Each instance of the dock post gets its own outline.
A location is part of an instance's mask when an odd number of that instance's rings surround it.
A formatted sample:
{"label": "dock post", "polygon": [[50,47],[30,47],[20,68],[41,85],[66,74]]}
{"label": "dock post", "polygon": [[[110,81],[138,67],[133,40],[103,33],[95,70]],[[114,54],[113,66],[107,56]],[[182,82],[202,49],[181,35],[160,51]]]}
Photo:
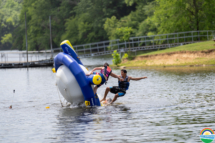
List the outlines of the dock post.
{"label": "dock post", "polygon": [[49,16],[49,20],[50,34],[50,40],[51,54],[51,58],[53,58],[53,54],[52,43],[52,38],[51,25],[51,16]]}
{"label": "dock post", "polygon": [[26,11],[25,13],[25,28],[26,42],[26,48],[27,62],[27,69],[28,67],[28,48],[27,35],[27,25],[26,20],[27,22],[26,17]]}

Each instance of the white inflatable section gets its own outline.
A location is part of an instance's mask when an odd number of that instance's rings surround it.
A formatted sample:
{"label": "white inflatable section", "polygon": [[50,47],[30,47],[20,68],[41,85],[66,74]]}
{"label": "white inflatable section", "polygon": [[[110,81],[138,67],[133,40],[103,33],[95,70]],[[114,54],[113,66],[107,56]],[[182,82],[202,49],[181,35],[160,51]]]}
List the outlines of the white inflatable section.
{"label": "white inflatable section", "polygon": [[[84,102],[84,98],[80,87],[74,76],[70,71],[65,65],[63,65],[59,67],[56,74],[56,80],[57,86],[60,92],[65,99],[69,102],[73,104],[79,104]],[[88,73],[88,71],[84,66],[80,65],[80,66],[85,73]]]}

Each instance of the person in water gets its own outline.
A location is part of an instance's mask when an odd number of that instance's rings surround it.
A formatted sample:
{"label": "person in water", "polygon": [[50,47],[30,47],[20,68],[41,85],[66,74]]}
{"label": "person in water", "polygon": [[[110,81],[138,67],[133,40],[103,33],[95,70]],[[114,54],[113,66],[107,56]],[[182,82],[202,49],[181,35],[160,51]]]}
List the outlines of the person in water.
{"label": "person in water", "polygon": [[116,101],[118,97],[121,97],[125,95],[126,94],[126,90],[128,90],[130,83],[129,84],[130,80],[135,80],[135,81],[147,78],[148,77],[142,77],[136,78],[128,76],[127,75],[127,71],[124,69],[122,69],[121,72],[121,76],[117,76],[120,77],[118,82],[118,86],[108,87],[107,86],[103,99],[99,102],[106,101],[106,97],[109,92],[114,93],[115,95],[113,99],[110,103],[111,104],[115,101]]}
{"label": "person in water", "polygon": [[[109,76],[113,76],[112,77],[120,79],[120,77],[113,73],[112,72],[111,68],[110,68],[108,63],[105,63],[103,67],[97,67],[95,68],[87,74],[86,75],[88,76],[92,74],[99,74],[101,76],[102,80],[101,84],[100,85],[96,85],[93,90],[95,95],[95,92],[96,94],[98,88],[102,85],[108,81]],[[93,72],[96,70],[100,70],[100,73]]]}

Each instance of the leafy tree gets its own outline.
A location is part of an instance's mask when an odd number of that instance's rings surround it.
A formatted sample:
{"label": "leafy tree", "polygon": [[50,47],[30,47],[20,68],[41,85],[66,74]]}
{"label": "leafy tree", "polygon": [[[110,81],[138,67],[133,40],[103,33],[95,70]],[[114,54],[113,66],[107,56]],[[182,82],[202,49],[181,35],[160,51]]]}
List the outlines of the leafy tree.
{"label": "leafy tree", "polygon": [[112,53],[113,60],[112,61],[114,65],[119,65],[117,64],[121,63],[120,54],[116,51],[118,50],[114,50],[113,55]]}
{"label": "leafy tree", "polygon": [[74,9],[76,16],[71,17],[65,22],[66,31],[62,38],[63,39],[67,37],[68,38],[76,44],[80,44],[105,40],[107,40],[109,36],[110,39],[111,37],[112,36],[108,34],[103,26],[107,18],[109,18],[112,16],[117,17],[119,18],[129,14],[133,9],[134,11],[134,6],[127,6],[124,1],[125,0],[117,0],[119,1],[113,0],[106,1],[96,0],[81,0],[78,4]]}
{"label": "leafy tree", "polygon": [[29,50],[37,50],[48,49],[50,48],[49,35],[49,16],[52,16],[52,43],[54,48],[59,47],[59,43],[63,40],[67,39],[71,41],[73,45],[100,41],[110,39],[119,39],[122,41],[128,41],[129,37],[136,36],[140,36],[156,34],[196,30],[213,30],[215,27],[215,1],[213,0],[134,0],[109,0],[107,1],[95,0],[17,0],[0,0],[0,49],[10,49],[11,47],[21,49],[25,49],[25,11],[27,15],[28,39]]}
{"label": "leafy tree", "polygon": [[8,42],[8,43],[12,43],[12,34],[10,32],[9,34],[5,34],[2,38],[1,43],[4,44]]}
{"label": "leafy tree", "polygon": [[[53,46],[55,46],[59,45],[59,40],[60,42],[59,35],[57,34],[61,34],[62,30],[60,30],[60,25],[64,24],[62,23],[61,19],[58,18],[58,15],[55,15],[56,11],[60,11],[59,6],[60,6],[60,2],[58,1],[44,0],[24,0],[23,3],[23,7],[21,11],[20,18],[20,30],[17,30],[16,36],[17,35],[16,39],[20,39],[16,41],[16,45],[22,45],[21,49],[25,49],[25,13],[26,11],[27,18],[28,36],[28,40],[29,50],[35,50],[48,49],[50,48],[49,35],[50,37],[49,24],[49,16],[52,16],[52,30]],[[19,43],[22,42],[22,44]]]}
{"label": "leafy tree", "polygon": [[145,4],[142,8],[143,12],[146,16],[146,18],[140,22],[138,29],[136,33],[136,37],[137,36],[149,35],[150,32],[152,32],[156,34],[157,32],[156,24],[154,24],[153,20],[151,18],[154,14],[156,4],[155,1],[151,1],[153,2],[148,2],[146,6]]}
{"label": "leafy tree", "polygon": [[27,18],[28,36],[28,40],[29,50],[35,50],[50,49],[50,39],[49,20],[49,16],[51,16],[52,36],[52,40],[53,48],[55,48],[59,47],[59,43],[61,42],[61,38],[65,31],[64,25],[66,21],[69,17],[76,15],[73,11],[74,7],[78,4],[79,0],[68,0],[64,1],[58,0],[54,1],[50,0],[23,0],[23,7],[20,14],[20,20],[19,29],[16,29],[15,34],[15,40],[14,45],[16,45],[20,46],[19,49],[25,49],[25,13],[26,11]]}
{"label": "leafy tree", "polygon": [[29,50],[36,50],[49,49],[50,45],[49,40],[49,16],[52,15],[52,30],[53,48],[58,47],[60,42],[66,39],[70,40],[74,44],[82,44],[104,40],[108,39],[107,33],[105,31],[103,26],[105,22],[106,18],[110,17],[114,15],[118,18],[122,17],[129,14],[133,10],[135,10],[135,6],[127,6],[124,0],[117,0],[119,1],[111,0],[107,1],[95,0],[55,0],[57,1],[49,0],[23,0],[23,7],[20,14],[20,19],[19,28],[15,30],[15,41],[13,45],[20,46],[19,49],[25,49],[25,23],[24,25],[25,17],[24,17],[26,11],[27,15],[28,37]]}
{"label": "leafy tree", "polygon": [[215,11],[215,1],[213,0],[179,0],[175,1],[169,0],[156,0],[156,5],[154,9],[154,15],[148,19],[154,23],[158,31],[158,33],[164,33],[179,32],[183,31],[200,30],[204,30],[215,29],[214,25],[215,21],[213,17],[215,16],[215,14],[210,11]]}
{"label": "leafy tree", "polygon": [[[145,1],[139,0],[125,0],[125,1],[128,6],[133,5],[135,6],[136,10],[131,12],[130,14],[119,19],[118,19],[114,16],[110,17],[112,18],[107,18],[105,24],[104,23],[104,28],[107,33],[109,37],[109,39],[116,39],[120,37],[116,34],[117,28],[127,29],[125,28],[128,27],[132,28],[132,32],[130,33],[130,37],[135,36],[142,36],[142,34],[144,35],[152,29],[147,28],[151,26],[151,23],[147,24],[147,27],[144,26],[140,27],[140,24],[147,19],[147,17],[153,13],[151,9],[152,8],[151,3],[155,0],[143,0]],[[150,7],[146,7],[149,5],[150,5]]]}
{"label": "leafy tree", "polygon": [[0,49],[7,49],[11,48],[13,41],[13,32],[16,27],[17,29],[17,27],[19,23],[19,15],[22,5],[22,0],[0,0],[0,42]]}
{"label": "leafy tree", "polygon": [[111,18],[107,18],[104,25],[104,29],[106,32],[108,36],[108,37],[110,40],[117,39],[116,34],[115,34],[118,22],[118,18],[117,20],[116,16],[112,16]]}
{"label": "leafy tree", "polygon": [[116,33],[117,37],[121,38],[120,39],[120,41],[129,41],[131,34],[133,31],[134,30],[130,27],[121,27],[123,28],[118,28],[116,29]]}

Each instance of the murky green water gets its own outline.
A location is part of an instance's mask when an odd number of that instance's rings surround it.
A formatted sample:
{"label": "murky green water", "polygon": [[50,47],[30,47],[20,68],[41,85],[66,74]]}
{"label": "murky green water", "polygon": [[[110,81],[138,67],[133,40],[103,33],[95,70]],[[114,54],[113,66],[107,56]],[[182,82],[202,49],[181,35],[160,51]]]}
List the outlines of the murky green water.
{"label": "murky green water", "polygon": [[[200,142],[199,133],[203,128],[208,127],[215,130],[215,67],[202,67],[200,68],[166,68],[144,69],[128,69],[128,75],[133,77],[146,76],[149,78],[139,81],[131,81],[130,88],[125,96],[120,98],[111,106],[91,108],[75,107],[61,107],[55,83],[55,74],[52,73],[51,68],[31,68],[27,71],[26,69],[0,69],[0,76],[0,142],[80,142],[157,142],[167,143],[178,142]],[[105,88],[109,86],[117,85],[117,79],[110,78],[107,84],[98,89],[98,93],[103,96]],[[115,69],[113,72],[119,74],[120,70]],[[113,93],[107,96],[113,98]],[[13,109],[7,108],[13,104]],[[47,105],[51,109],[45,109]],[[12,93],[15,88],[15,94]]]}

